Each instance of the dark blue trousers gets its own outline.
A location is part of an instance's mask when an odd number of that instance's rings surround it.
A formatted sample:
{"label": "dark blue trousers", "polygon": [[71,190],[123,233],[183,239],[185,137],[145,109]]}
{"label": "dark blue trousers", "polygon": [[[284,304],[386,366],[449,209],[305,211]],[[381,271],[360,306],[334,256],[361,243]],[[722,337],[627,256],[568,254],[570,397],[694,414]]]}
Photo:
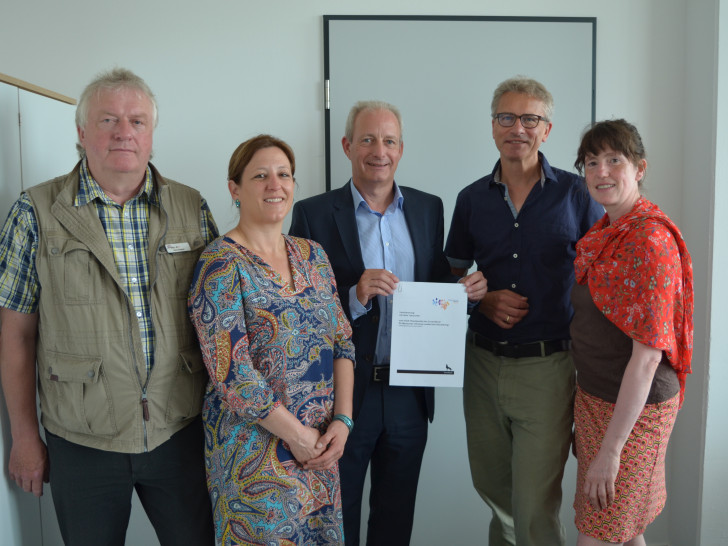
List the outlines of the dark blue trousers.
{"label": "dark blue trousers", "polygon": [[360,542],[360,528],[362,497],[367,469],[371,463],[371,485],[369,503],[370,507],[366,544],[373,546],[401,546],[409,544],[413,522],[416,494],[421,464],[427,438],[428,424],[423,389],[411,387],[392,387],[383,382],[372,382],[366,390],[362,406],[356,419],[354,429],[347,441],[344,454],[339,463],[340,467],[345,539],[347,546],[358,546]]}
{"label": "dark blue trousers", "polygon": [[150,452],[137,454],[111,452],[85,447],[65,440],[46,431],[46,438],[50,463],[50,479],[52,495],[62,536],[66,546],[124,546],[126,533],[130,516],[132,492],[136,491],[162,546],[205,546],[214,544],[212,516],[204,465],[204,439],[200,417],[174,435],[166,442]]}

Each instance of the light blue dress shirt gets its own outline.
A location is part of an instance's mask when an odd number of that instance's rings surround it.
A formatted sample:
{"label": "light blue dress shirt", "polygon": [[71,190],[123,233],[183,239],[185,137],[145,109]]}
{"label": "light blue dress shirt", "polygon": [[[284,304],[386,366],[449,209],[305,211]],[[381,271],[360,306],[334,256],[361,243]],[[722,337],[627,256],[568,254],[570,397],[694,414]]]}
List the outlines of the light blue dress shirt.
{"label": "light blue dress shirt", "polygon": [[[383,214],[372,210],[358,191],[352,181],[350,185],[352,193],[363,261],[366,269],[385,269],[397,276],[400,281],[414,281],[414,267],[415,263],[414,250],[403,210],[404,199],[398,186],[394,184],[394,198]],[[377,296],[380,314],[376,352],[375,351],[376,364],[388,364],[390,360],[392,321],[392,296]],[[356,284],[350,290],[350,313],[354,320],[367,313],[372,308],[371,301],[365,308],[356,297]]]}

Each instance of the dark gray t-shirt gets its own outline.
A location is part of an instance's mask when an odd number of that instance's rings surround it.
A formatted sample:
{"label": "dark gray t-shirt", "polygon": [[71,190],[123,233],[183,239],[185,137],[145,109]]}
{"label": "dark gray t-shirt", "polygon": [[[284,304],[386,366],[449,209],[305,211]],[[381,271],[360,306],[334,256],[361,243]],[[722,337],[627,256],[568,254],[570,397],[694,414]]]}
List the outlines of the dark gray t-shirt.
{"label": "dark gray t-shirt", "polygon": [[[572,356],[577,372],[577,383],[587,393],[615,404],[625,370],[632,353],[632,339],[624,333],[597,308],[592,299],[588,286],[575,283],[571,293],[571,300],[575,313],[570,328],[572,343]],[[657,368],[647,400],[648,404],[658,403],[670,399],[679,392],[679,384],[677,376],[664,353],[662,360]]]}

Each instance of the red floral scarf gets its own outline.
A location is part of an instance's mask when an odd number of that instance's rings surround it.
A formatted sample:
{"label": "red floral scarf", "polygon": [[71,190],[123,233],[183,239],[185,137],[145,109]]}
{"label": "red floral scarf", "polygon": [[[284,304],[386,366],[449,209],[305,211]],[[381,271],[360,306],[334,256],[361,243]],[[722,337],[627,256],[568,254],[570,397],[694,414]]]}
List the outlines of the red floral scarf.
{"label": "red floral scarf", "polygon": [[605,316],[631,338],[652,348],[663,350],[677,373],[680,385],[680,405],[683,401],[686,376],[691,370],[693,343],[693,276],[691,259],[679,229],[658,207],[641,196],[630,211],[611,225],[607,215],[598,221],[577,244],[575,264],[576,282],[588,285],[594,302]]}

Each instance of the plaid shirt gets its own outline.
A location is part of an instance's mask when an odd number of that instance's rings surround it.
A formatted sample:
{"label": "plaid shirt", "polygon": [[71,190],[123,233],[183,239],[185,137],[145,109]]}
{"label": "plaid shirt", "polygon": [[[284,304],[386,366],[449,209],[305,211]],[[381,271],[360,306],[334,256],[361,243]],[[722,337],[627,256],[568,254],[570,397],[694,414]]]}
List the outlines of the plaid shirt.
{"label": "plaid shirt", "polygon": [[[135,308],[141,335],[148,373],[153,366],[154,344],[154,331],[149,300],[150,285],[148,248],[148,223],[150,206],[160,207],[159,196],[155,191],[151,170],[147,168],[145,179],[138,194],[123,205],[119,205],[107,196],[90,174],[85,159],[81,163],[79,177],[80,183],[74,206],[79,207],[94,204],[113,253],[117,269],[126,292]],[[33,313],[37,311],[41,291],[35,266],[39,235],[37,222],[31,202],[25,191],[13,205],[0,235],[0,307],[24,313]],[[201,229],[207,244],[217,237],[218,232],[207,203],[203,198],[200,215]]]}

